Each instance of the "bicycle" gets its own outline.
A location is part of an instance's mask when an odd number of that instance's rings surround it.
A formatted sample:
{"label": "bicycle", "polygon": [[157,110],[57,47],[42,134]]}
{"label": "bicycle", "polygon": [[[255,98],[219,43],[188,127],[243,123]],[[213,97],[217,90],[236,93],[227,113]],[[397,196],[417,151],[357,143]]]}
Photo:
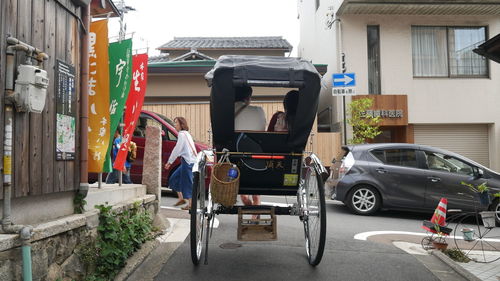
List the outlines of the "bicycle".
{"label": "bicycle", "polygon": [[[500,259],[500,229],[495,229],[495,212],[481,212],[476,209],[476,211],[463,213],[460,219],[454,229],[454,241],[456,248],[463,252],[468,258],[476,262],[483,263],[490,263]],[[459,235],[460,232],[463,235]]]}

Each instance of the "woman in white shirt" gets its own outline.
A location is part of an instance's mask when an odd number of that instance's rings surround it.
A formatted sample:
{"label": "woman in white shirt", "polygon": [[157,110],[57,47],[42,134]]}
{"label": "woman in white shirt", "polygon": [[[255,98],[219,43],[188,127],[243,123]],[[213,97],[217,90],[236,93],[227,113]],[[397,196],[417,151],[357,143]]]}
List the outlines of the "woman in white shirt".
{"label": "woman in white shirt", "polygon": [[181,209],[185,210],[189,210],[191,207],[192,190],[193,180],[192,167],[196,160],[196,149],[192,138],[188,131],[189,129],[186,119],[182,117],[176,117],[174,120],[176,129],[178,132],[177,141],[176,145],[172,151],[170,157],[165,165],[165,169],[169,169],[174,161],[179,157],[181,157],[181,164],[175,172],[169,177],[169,186],[178,193],[179,200],[175,205],[182,205],[187,198],[189,204]]}
{"label": "woman in white shirt", "polygon": [[[237,132],[239,130],[246,131],[265,131],[266,119],[264,110],[258,106],[251,106],[250,104],[252,92],[252,88],[248,86],[241,86],[235,88],[235,104],[234,108],[235,112],[234,114],[235,118],[234,124],[234,128]],[[253,195],[251,199],[248,195],[239,195],[244,205],[260,205],[260,195]]]}

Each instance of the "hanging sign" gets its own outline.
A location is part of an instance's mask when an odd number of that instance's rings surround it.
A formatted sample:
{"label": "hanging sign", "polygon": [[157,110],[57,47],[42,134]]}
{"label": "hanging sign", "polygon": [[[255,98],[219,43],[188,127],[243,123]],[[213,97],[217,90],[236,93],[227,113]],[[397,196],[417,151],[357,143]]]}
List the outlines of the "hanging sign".
{"label": "hanging sign", "polygon": [[88,172],[102,172],[104,162],[108,148],[110,136],[109,123],[109,78],[108,55],[108,20],[95,21],[91,23],[89,35],[89,84],[88,82],[89,97],[88,158]]}
{"label": "hanging sign", "polygon": [[56,85],[56,138],[56,160],[75,160],[76,130],[76,114],[77,110],[75,86],[75,70],[74,66],[65,63],[57,59],[56,64]]}
{"label": "hanging sign", "polygon": [[135,127],[140,115],[146,91],[147,79],[148,54],[140,54],[138,55],[134,55],[132,61],[132,82],[130,88],[130,92],[127,100],[124,119],[125,125],[121,144],[113,168],[119,170],[123,170],[128,151]]}
{"label": "hanging sign", "polygon": [[[109,59],[110,87],[109,105],[110,119],[110,132],[112,137],[117,129],[123,115],[124,108],[129,92],[131,80],[132,58],[132,40],[129,39],[109,44]],[[109,141],[108,151],[106,155],[106,159],[104,165],[104,172],[111,172],[112,170],[111,152],[113,141],[113,137]]]}

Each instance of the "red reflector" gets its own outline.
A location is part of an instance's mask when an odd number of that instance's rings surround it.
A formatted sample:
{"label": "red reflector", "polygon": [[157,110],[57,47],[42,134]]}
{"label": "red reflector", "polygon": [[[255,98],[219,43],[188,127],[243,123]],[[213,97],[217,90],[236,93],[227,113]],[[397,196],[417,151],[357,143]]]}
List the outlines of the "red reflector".
{"label": "red reflector", "polygon": [[286,157],[282,156],[265,155],[252,155],[251,158],[254,159],[283,159]]}

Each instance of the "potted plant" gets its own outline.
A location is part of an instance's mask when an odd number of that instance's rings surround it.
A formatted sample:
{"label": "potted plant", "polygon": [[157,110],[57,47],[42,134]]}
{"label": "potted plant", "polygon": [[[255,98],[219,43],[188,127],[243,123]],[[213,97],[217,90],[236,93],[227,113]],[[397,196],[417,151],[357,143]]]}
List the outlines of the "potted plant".
{"label": "potted plant", "polygon": [[[436,231],[437,237],[434,239],[432,239],[432,243],[435,249],[442,251],[446,250],[448,245],[446,241],[446,234],[441,230],[441,226],[437,223],[435,223],[434,226],[434,230]],[[436,222],[440,221],[441,216],[436,210],[435,214],[436,218]]]}
{"label": "potted plant", "polygon": [[480,212],[481,217],[484,227],[490,229],[496,226],[495,221],[496,212],[494,211],[482,211],[484,212]]}
{"label": "potted plant", "polygon": [[470,242],[475,240],[474,237],[474,229],[472,228],[465,228],[461,229],[462,234],[463,232],[464,241]]}
{"label": "potted plant", "polygon": [[480,204],[485,206],[489,205],[491,201],[490,202],[489,188],[486,184],[486,182],[484,182],[480,184],[475,186],[475,185],[468,183],[462,181],[461,184],[467,186],[472,191],[478,194],[479,198]]}
{"label": "potted plant", "polygon": [[[444,233],[439,231],[437,231],[437,237],[434,239],[433,239],[432,243],[435,249],[442,251],[443,251],[447,249],[448,244],[446,241],[446,237]],[[440,226],[436,225],[436,228],[439,229],[439,227]]]}

